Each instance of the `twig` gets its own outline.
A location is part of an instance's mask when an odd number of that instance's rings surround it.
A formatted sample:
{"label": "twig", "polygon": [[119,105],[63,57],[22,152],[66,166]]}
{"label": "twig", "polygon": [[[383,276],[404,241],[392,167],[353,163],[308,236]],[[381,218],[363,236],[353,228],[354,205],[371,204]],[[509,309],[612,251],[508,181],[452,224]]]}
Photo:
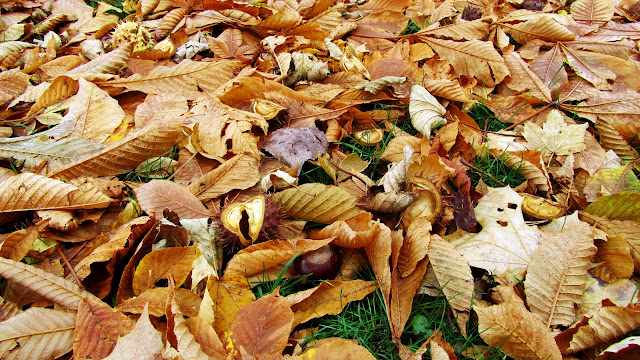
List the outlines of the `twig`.
{"label": "twig", "polygon": [[508,131],[521,124],[529,120],[542,112],[546,110],[550,107],[554,105],[555,102],[552,102],[541,108],[536,112],[525,118],[511,125],[503,130]]}
{"label": "twig", "polygon": [[480,173],[485,175],[495,181],[502,186],[506,186],[506,185],[494,177],[490,174],[480,169],[469,163],[465,160],[461,158],[460,160],[464,165],[469,167],[476,171],[480,172]]}
{"label": "twig", "polygon": [[56,249],[71,273],[80,288],[84,288],[79,279],[76,273],[66,257],[62,251],[59,243],[56,244]]}

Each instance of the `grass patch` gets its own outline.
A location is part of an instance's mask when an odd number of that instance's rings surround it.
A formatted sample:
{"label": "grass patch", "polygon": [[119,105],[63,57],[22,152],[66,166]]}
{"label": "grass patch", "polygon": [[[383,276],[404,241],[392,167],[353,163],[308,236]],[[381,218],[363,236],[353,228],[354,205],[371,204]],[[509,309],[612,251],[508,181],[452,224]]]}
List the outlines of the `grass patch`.
{"label": "grass patch", "polygon": [[478,185],[480,179],[490,187],[500,187],[507,186],[516,187],[526,181],[526,179],[520,172],[521,165],[515,168],[512,168],[505,164],[505,156],[510,156],[504,153],[499,157],[487,151],[485,151],[483,155],[477,156],[473,164],[476,168],[469,171],[471,182],[474,187]]}
{"label": "grass patch", "polygon": [[167,167],[171,166],[171,161],[177,156],[178,148],[175,146],[163,154],[159,157],[147,159],[145,165],[139,168],[127,172],[118,176],[118,179],[124,181],[134,181],[147,183],[148,182],[155,179],[167,179],[171,176],[172,172],[166,172]]}
{"label": "grass patch", "polygon": [[407,35],[416,33],[422,29],[422,28],[411,20],[409,20],[406,27],[403,32],[402,35]]}
{"label": "grass patch", "polygon": [[506,128],[512,124],[500,121],[495,115],[494,112],[490,110],[487,106],[481,103],[477,103],[475,107],[470,111],[468,113],[469,116],[473,118],[481,129],[483,129],[494,132],[497,132]]}

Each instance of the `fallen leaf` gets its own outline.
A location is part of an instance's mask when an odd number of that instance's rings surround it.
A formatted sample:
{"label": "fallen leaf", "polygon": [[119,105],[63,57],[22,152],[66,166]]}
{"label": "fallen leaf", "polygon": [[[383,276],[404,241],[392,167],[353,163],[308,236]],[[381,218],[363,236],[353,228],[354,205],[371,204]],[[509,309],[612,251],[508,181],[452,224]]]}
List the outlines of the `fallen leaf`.
{"label": "fallen leaf", "polygon": [[154,251],[145,256],[138,265],[135,271],[132,283],[134,294],[139,295],[148,289],[155,288],[157,280],[164,279],[168,279],[171,275],[175,280],[176,286],[179,286],[184,282],[191,271],[191,266],[194,260],[200,256],[200,251],[195,247],[173,247]]}
{"label": "fallen leaf", "polygon": [[299,164],[300,168],[305,161],[316,159],[318,155],[327,152],[328,144],[326,137],[323,132],[314,127],[304,127],[302,128],[284,128],[271,133],[264,144],[263,148],[289,167],[294,167]]}
{"label": "fallen leaf", "polygon": [[146,306],[140,317],[136,323],[132,331],[128,334],[119,338],[114,349],[109,356],[103,359],[112,360],[126,360],[140,358],[143,356],[151,357],[152,356],[159,356],[164,347],[161,334],[151,323]]}
{"label": "fallen leaf", "polygon": [[165,180],[153,180],[148,183],[136,188],[134,191],[137,199],[142,209],[149,215],[159,217],[163,210],[166,209],[176,212],[181,219],[191,219],[209,217],[214,214],[204,206],[199,199],[185,188],[173,182]]}
{"label": "fallen leaf", "polygon": [[558,346],[555,342],[551,332],[546,327],[536,316],[528,312],[524,306],[510,302],[506,302],[499,305],[495,305],[485,308],[473,306],[478,316],[480,336],[491,346],[501,348],[503,352],[515,358],[544,359],[550,359],[557,360],[562,359]]}

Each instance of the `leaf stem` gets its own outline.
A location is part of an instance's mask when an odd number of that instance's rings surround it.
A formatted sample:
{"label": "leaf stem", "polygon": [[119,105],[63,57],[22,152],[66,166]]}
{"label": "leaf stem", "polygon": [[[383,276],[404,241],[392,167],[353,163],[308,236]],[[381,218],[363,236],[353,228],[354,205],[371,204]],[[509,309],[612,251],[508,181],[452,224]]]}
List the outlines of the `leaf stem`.
{"label": "leaf stem", "polygon": [[78,286],[82,289],[84,288],[84,287],[80,281],[76,273],[61,249],[60,244],[61,243],[57,243],[56,245],[56,249],[59,254],[63,260],[65,264],[66,265],[73,276]]}

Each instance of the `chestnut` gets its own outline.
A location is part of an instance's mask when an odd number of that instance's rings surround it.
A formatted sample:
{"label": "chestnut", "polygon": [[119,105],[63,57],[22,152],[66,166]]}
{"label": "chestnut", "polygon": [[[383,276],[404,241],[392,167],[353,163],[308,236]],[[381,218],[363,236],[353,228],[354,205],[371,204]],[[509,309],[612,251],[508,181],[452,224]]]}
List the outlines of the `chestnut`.
{"label": "chestnut", "polygon": [[298,275],[310,275],[306,278],[312,280],[327,279],[333,279],[340,268],[340,258],[338,249],[335,245],[329,244],[316,250],[303,254],[295,259],[293,263],[294,272]]}

